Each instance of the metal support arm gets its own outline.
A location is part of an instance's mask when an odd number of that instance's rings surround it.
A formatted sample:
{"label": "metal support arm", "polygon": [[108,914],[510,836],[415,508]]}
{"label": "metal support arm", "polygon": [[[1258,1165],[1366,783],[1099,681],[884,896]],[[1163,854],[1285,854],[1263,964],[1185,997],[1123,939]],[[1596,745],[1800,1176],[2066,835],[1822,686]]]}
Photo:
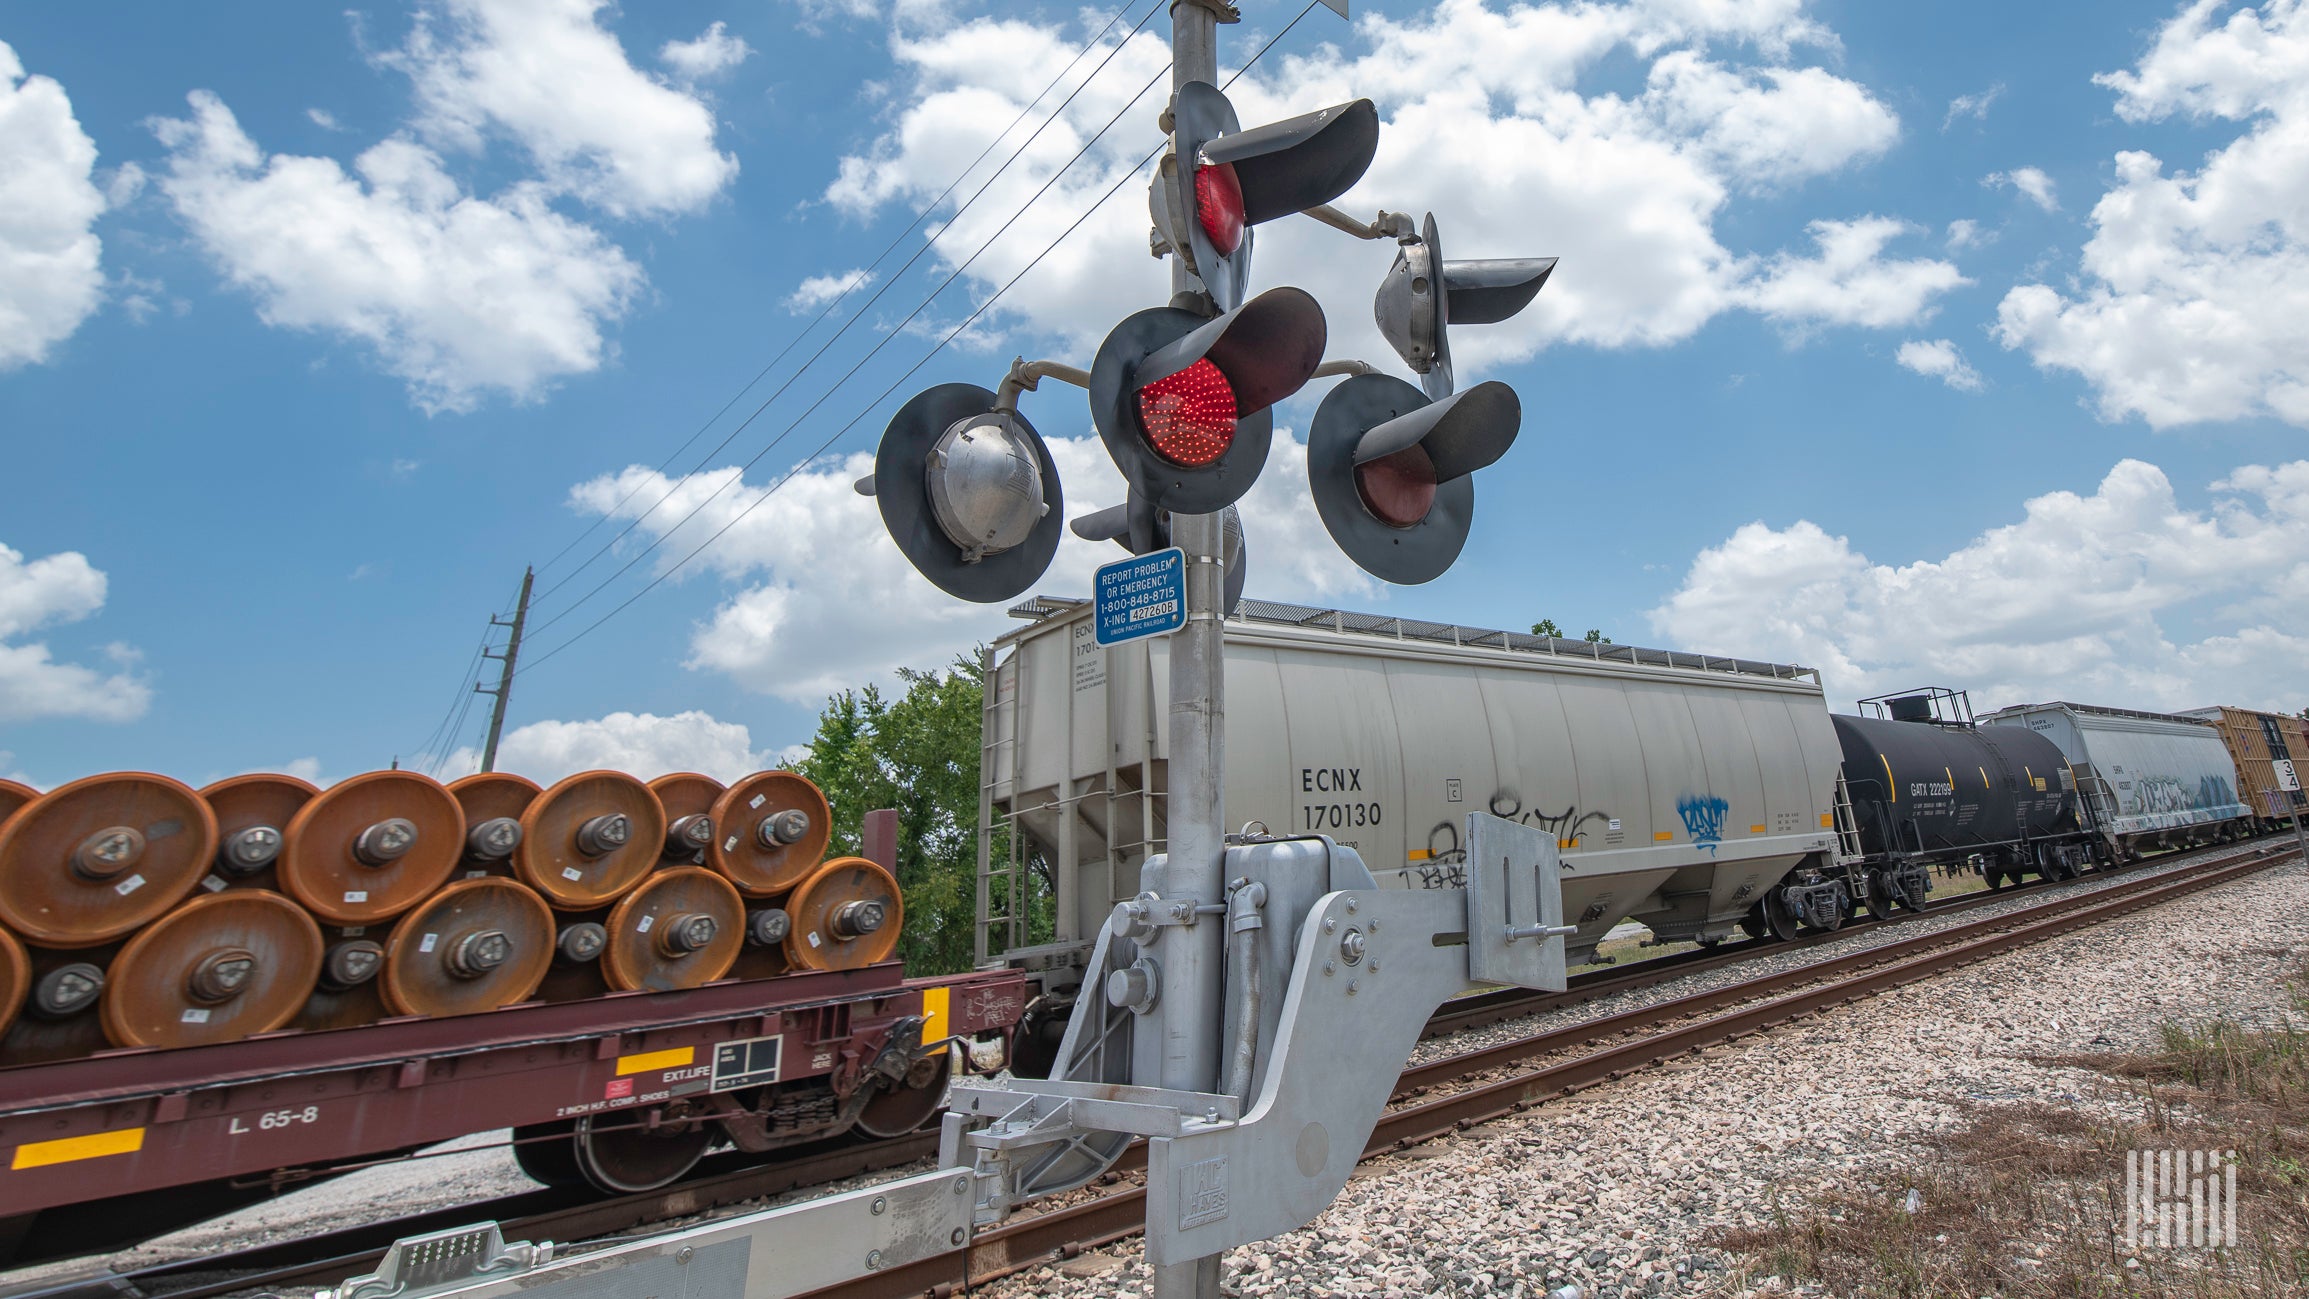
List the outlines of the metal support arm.
{"label": "metal support arm", "polygon": [[1368,225],[1328,203],[1304,210],[1303,214],[1341,231],[1365,240],[1396,239],[1415,239],[1419,237],[1417,225],[1409,215],[1381,210]]}
{"label": "metal support arm", "polygon": [[1036,391],[1041,379],[1050,378],[1087,390],[1090,385],[1090,376],[1087,371],[1058,362],[1046,360],[1027,361],[1018,357],[998,387],[995,410],[1012,412],[1016,410],[1021,391]]}

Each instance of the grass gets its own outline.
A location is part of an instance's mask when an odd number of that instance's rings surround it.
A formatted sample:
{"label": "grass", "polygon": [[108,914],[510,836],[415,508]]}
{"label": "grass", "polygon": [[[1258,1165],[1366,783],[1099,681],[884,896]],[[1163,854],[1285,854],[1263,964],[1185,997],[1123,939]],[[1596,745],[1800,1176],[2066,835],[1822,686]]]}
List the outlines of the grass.
{"label": "grass", "polygon": [[[2094,1080],[2084,1104],[1979,1105],[1962,1126],[1900,1163],[1794,1203],[1775,1203],[1764,1225],[1732,1231],[1714,1243],[1742,1258],[1737,1276],[1748,1286],[1773,1278],[1833,1294],[1901,1299],[1996,1296],[2000,1299],[2109,1299],[2159,1295],[2198,1299],[2268,1299],[2309,1294],[2309,1034],[2295,1028],[2255,1029],[2218,1021],[2194,1026],[2166,1025],[2156,1050],[2137,1054],[2065,1057],[2038,1063],[2084,1068]],[[2127,1150],[2176,1149],[2235,1150],[2240,1239],[2236,1249],[2132,1247],[2127,1243],[2124,1180]],[[2309,1014],[2303,971],[2294,981],[2296,1010]]]}

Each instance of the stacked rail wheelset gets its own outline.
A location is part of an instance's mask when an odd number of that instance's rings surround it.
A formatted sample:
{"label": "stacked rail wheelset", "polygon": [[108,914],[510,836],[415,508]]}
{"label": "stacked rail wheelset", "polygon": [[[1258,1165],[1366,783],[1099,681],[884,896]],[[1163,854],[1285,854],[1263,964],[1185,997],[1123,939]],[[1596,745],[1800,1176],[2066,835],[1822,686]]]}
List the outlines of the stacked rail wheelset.
{"label": "stacked rail wheelset", "polygon": [[280,1031],[347,1028],[393,1018],[471,1015],[522,1003],[695,988],[724,979],[858,969],[891,957],[902,925],[902,900],[891,872],[866,858],[826,859],[831,811],[818,788],[794,772],[759,772],[730,786],[691,772],[644,781],[612,770],[578,773],[546,789],[518,776],[485,773],[446,784],[398,769],[355,776],[324,791],[289,775],[243,775],[196,790],[165,776],[134,771],[89,777],[43,794],[0,781],[0,1067],[68,1059],[112,1048],[175,1048],[217,1044]]}

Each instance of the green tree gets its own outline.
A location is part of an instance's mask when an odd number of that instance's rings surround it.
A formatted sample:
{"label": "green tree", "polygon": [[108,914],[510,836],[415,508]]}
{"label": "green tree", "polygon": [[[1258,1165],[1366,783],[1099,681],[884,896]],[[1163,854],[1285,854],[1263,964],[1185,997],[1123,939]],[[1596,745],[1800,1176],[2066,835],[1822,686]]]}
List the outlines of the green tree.
{"label": "green tree", "polygon": [[898,952],[914,975],[967,970],[973,963],[982,688],[981,662],[972,655],[960,657],[945,671],[900,670],[905,692],[891,700],[875,685],[830,696],[806,756],[795,767],[825,792],[833,813],[833,854],[855,854],[860,850],[862,818],[869,809],[890,808],[899,811],[898,878],[904,897],[904,928]]}
{"label": "green tree", "polygon": [[1611,639],[1602,635],[1600,630],[1591,628],[1585,633],[1584,640],[1589,643],[1612,644]]}
{"label": "green tree", "polygon": [[1565,634],[1560,627],[1551,619],[1543,618],[1532,625],[1531,634],[1535,636],[1562,638]]}

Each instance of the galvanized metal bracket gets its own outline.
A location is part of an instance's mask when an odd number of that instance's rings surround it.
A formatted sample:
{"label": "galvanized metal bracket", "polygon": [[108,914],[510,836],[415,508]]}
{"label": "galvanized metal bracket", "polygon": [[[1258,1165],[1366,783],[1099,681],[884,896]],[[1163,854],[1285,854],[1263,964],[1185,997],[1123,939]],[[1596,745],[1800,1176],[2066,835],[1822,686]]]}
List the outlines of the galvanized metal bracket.
{"label": "galvanized metal bracket", "polygon": [[[1565,938],[1578,930],[1562,921],[1560,848],[1553,832],[1480,812],[1467,817],[1467,913],[1470,937],[1468,974],[1477,982],[1536,988],[1563,987],[1567,974]],[[1499,941],[1472,941],[1478,935],[1495,936]]]}

